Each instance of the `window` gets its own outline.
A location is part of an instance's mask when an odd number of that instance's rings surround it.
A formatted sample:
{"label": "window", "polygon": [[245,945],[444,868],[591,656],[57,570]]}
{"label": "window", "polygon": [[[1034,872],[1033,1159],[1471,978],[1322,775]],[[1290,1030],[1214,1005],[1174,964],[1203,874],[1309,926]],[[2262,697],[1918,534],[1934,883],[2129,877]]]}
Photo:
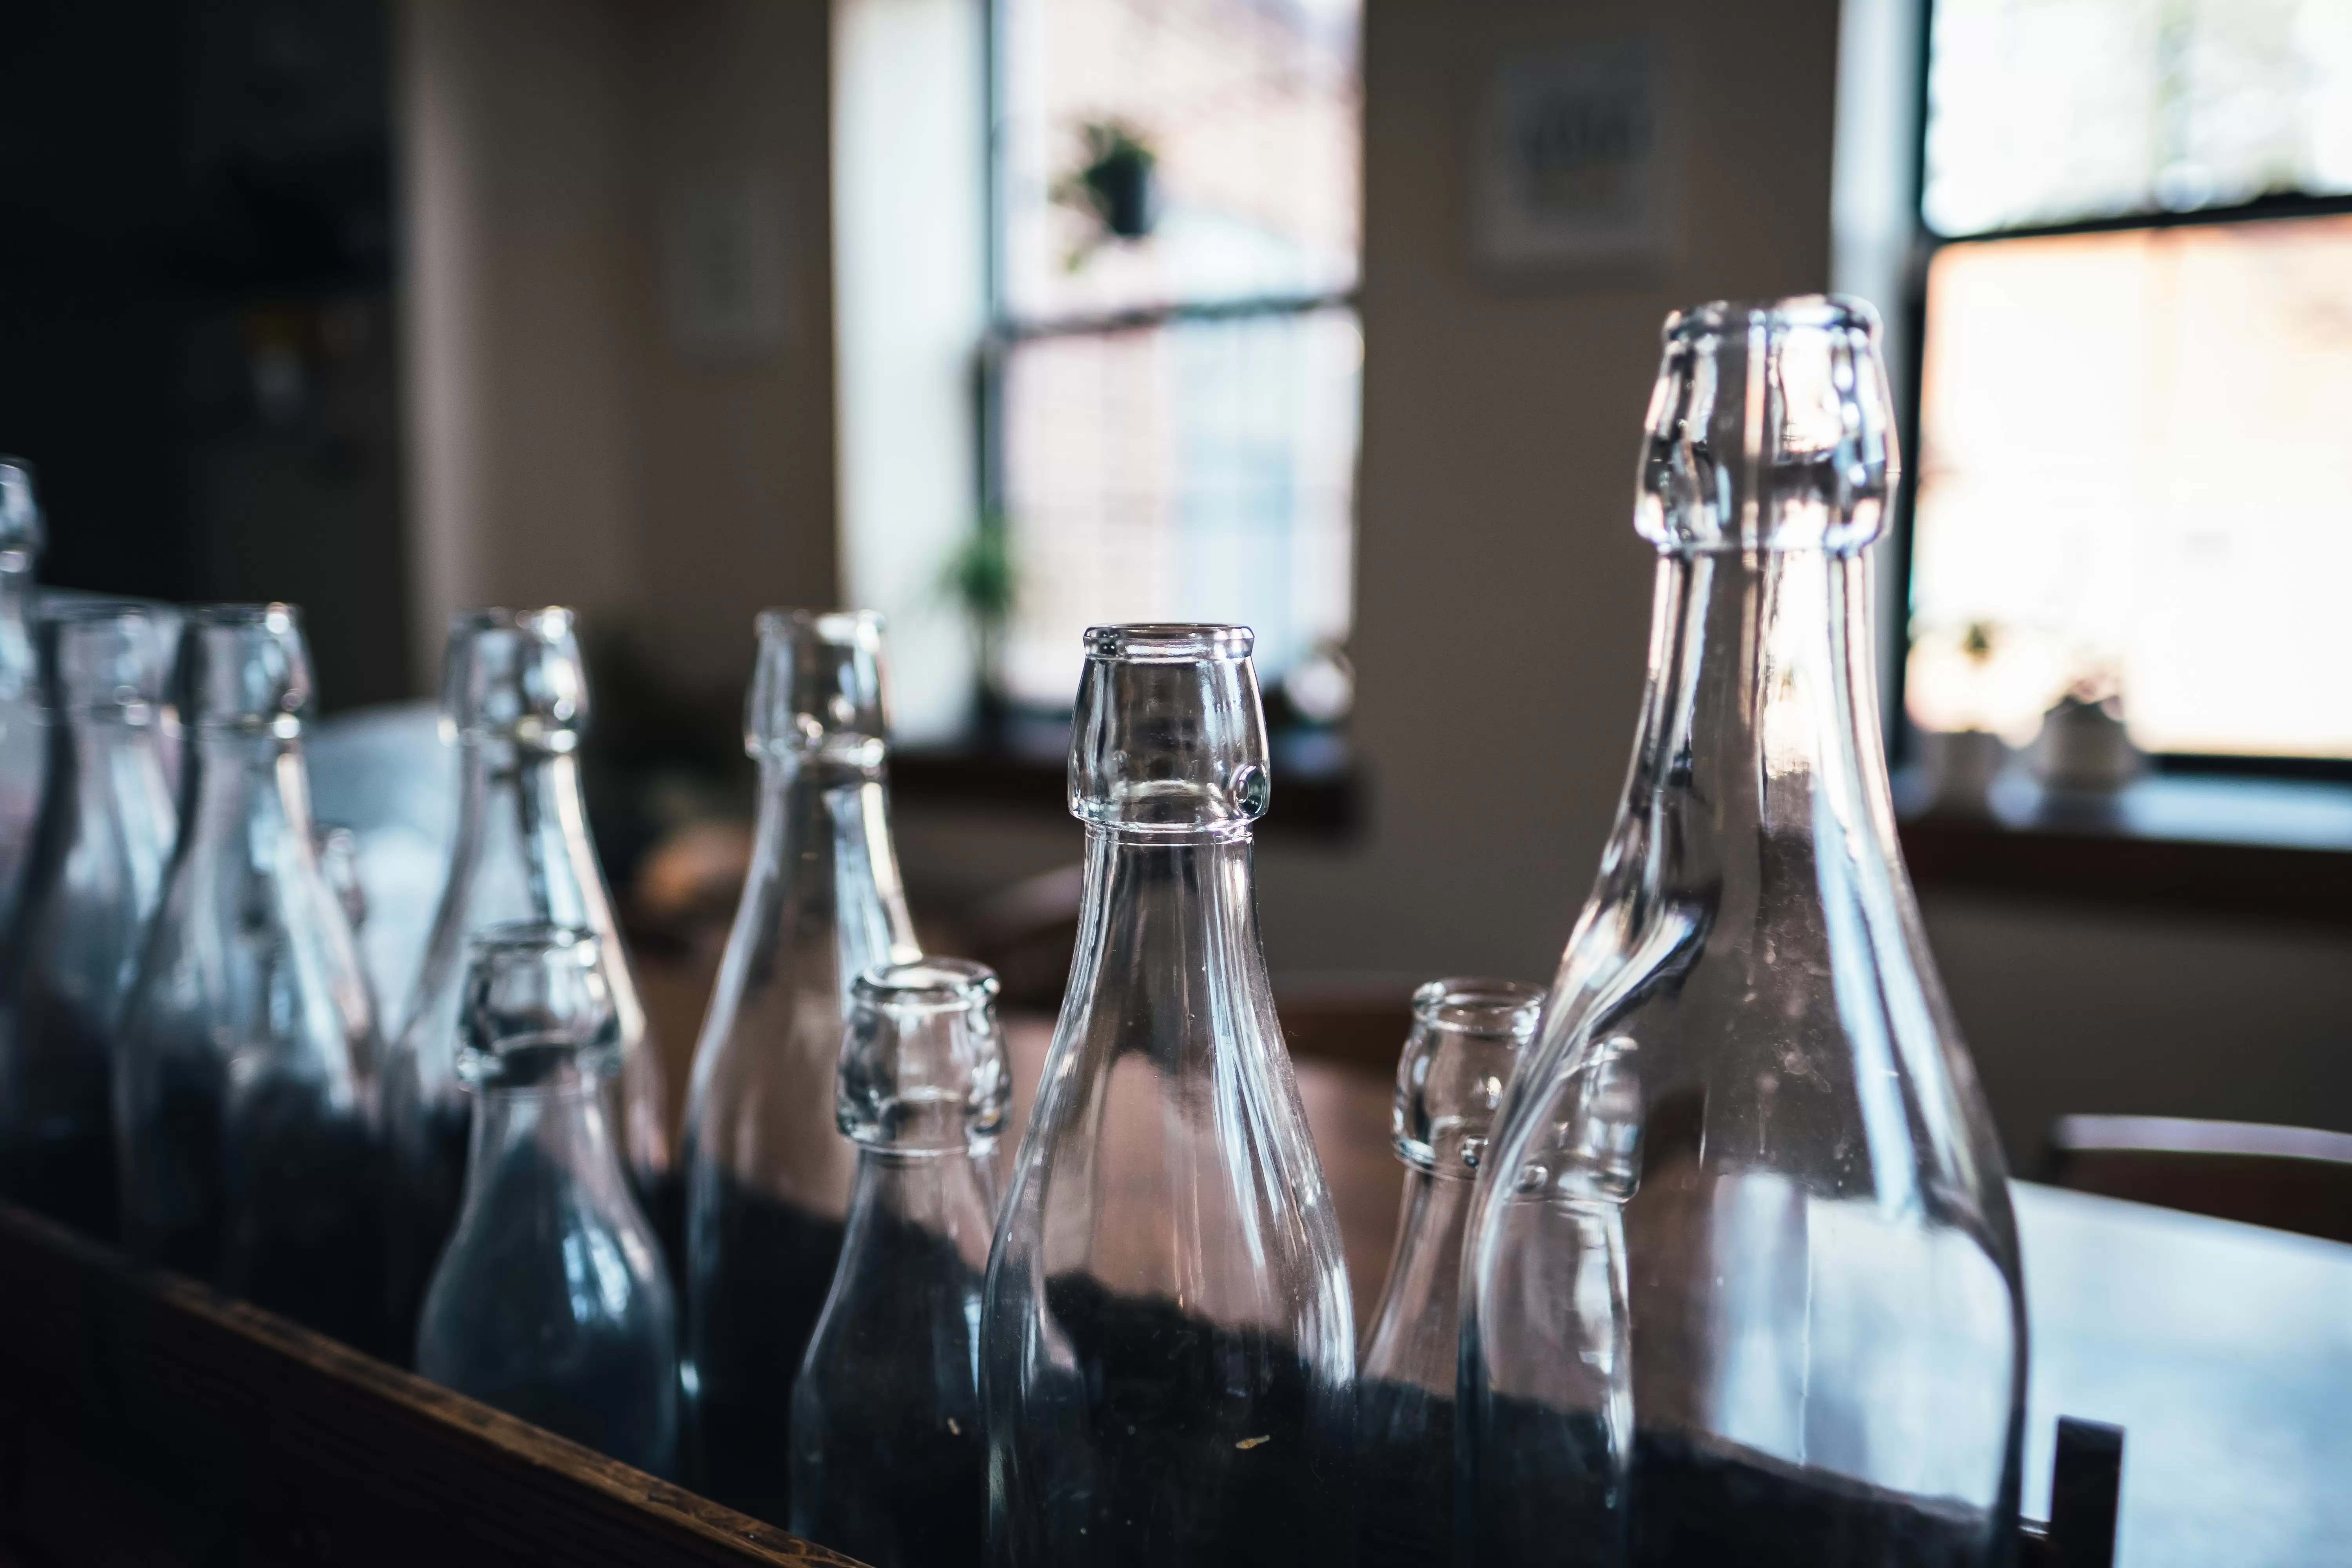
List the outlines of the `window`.
{"label": "window", "polygon": [[2352,566],[2352,7],[2338,0],[1935,0],[1921,205],[1933,248],[1926,271],[1906,707],[1925,729],[1993,728],[2021,742],[2060,695],[2113,696],[2142,748],[2189,759],[2352,759],[2352,618],[2341,605]]}
{"label": "window", "polygon": [[1349,626],[1361,342],[1354,301],[1360,248],[1359,0],[996,0],[992,325],[983,445],[989,502],[1010,566],[1013,608],[992,679],[1020,706],[1066,710],[1076,685],[1083,627],[1113,620],[1205,619],[1252,625],[1268,688],[1313,652],[1343,640]]}

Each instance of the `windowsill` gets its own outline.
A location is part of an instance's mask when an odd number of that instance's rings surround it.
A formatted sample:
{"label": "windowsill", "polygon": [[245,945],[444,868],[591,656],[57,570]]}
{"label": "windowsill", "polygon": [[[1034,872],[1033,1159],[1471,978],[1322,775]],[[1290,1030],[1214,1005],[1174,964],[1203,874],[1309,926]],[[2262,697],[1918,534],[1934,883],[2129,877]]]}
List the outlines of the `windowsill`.
{"label": "windowsill", "polygon": [[2352,783],[2168,773],[2143,777],[2109,798],[2051,796],[2022,777],[2005,778],[1993,789],[1989,816],[1931,815],[1918,808],[1926,781],[1908,773],[1896,779],[1896,801],[1906,858],[1915,880],[1923,887],[2001,891],[2113,905],[2352,922]]}
{"label": "windowsill", "polygon": [[[890,780],[894,798],[901,803],[992,808],[1066,819],[1067,720],[1015,718],[993,744],[977,742],[900,749],[891,755]],[[1279,730],[1270,738],[1275,790],[1258,835],[1276,840],[1344,842],[1353,838],[1361,822],[1363,786],[1345,735],[1333,730]]]}

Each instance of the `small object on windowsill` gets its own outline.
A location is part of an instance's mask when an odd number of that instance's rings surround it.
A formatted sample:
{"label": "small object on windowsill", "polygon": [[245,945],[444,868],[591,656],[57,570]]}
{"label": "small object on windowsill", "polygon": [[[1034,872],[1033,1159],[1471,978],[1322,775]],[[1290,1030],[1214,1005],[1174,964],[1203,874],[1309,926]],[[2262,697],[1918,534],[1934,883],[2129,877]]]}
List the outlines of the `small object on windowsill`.
{"label": "small object on windowsill", "polygon": [[1916,738],[1928,795],[1922,810],[1940,817],[1983,818],[1993,816],[1992,792],[2011,761],[2009,748],[2000,734],[1981,729],[1947,732],[1923,731]]}
{"label": "small object on windowsill", "polygon": [[2047,711],[2040,734],[2032,749],[2036,774],[2046,790],[2060,795],[2113,798],[2145,771],[2145,759],[2132,741],[2113,699],[2100,700],[2081,689],[2069,692]]}

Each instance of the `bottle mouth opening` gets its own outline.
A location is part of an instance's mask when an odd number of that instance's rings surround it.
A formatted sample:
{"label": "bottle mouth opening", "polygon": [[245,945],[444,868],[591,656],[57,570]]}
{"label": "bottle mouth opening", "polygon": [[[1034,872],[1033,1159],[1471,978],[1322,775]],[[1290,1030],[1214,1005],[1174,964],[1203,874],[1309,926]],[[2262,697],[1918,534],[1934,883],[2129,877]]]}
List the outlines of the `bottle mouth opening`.
{"label": "bottle mouth opening", "polygon": [[601,938],[594,932],[583,928],[546,921],[509,921],[484,926],[470,936],[467,944],[472,954],[499,956],[517,952],[539,952],[561,954],[584,965],[593,964],[599,956]]}
{"label": "bottle mouth opening", "polygon": [[1528,983],[1488,977],[1444,977],[1426,983],[1414,992],[1413,1005],[1417,1020],[1477,1034],[1524,1038],[1531,1033],[1545,995],[1544,989]]}
{"label": "bottle mouth opening", "polygon": [[1143,662],[1175,663],[1241,660],[1251,656],[1255,635],[1248,626],[1183,623],[1144,623],[1091,626],[1084,634],[1088,658]]}
{"label": "bottle mouth opening", "polygon": [[1666,342],[1684,342],[1762,327],[1769,334],[1792,330],[1829,330],[1875,331],[1880,323],[1875,309],[1864,300],[1843,296],[1802,295],[1777,299],[1709,301],[1675,311],[1667,317],[1661,334]]}
{"label": "bottle mouth opening", "polygon": [[877,965],[859,975],[852,986],[854,1000],[899,1014],[962,1011],[993,999],[1000,988],[996,974],[988,966],[961,958],[926,958],[910,962]]}

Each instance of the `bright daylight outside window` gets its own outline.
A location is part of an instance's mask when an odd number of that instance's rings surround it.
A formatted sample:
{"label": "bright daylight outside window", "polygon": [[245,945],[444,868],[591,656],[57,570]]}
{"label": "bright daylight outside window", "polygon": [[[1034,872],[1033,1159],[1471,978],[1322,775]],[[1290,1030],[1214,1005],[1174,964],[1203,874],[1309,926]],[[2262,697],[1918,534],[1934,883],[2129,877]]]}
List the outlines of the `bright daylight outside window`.
{"label": "bright daylight outside window", "polygon": [[1940,243],[1927,270],[1906,706],[1927,730],[1995,729],[2021,742],[2059,696],[2115,697],[2137,744],[2157,753],[2284,759],[2352,757],[2352,617],[2342,603],[2352,567],[2352,9],[2344,0],[1935,0],[1922,213]]}
{"label": "bright daylight outside window", "polygon": [[1360,247],[1359,0],[998,0],[995,337],[991,380],[991,509],[1001,522],[1013,603],[993,676],[1003,696],[1025,707],[1066,708],[1076,683],[1083,626],[1113,620],[1218,620],[1251,625],[1268,686],[1307,667],[1321,671],[1349,626],[1361,342],[1353,299]]}

